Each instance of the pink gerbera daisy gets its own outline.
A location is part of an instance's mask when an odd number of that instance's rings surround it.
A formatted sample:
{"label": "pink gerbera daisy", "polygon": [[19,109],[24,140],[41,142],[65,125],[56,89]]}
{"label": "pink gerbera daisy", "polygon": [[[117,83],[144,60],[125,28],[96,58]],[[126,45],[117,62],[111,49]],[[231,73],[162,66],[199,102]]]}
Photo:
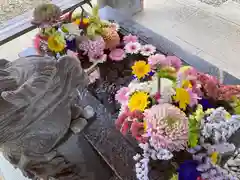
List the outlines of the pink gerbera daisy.
{"label": "pink gerbera daisy", "polygon": [[138,37],[130,34],[128,35],[123,37],[123,40],[125,44],[132,42],[138,42]]}
{"label": "pink gerbera daisy", "polygon": [[126,47],[124,48],[126,53],[133,54],[138,54],[141,49],[141,44],[137,42],[130,42],[124,46]]}
{"label": "pink gerbera daisy", "polygon": [[144,56],[148,56],[153,55],[156,51],[156,47],[150,44],[149,44],[142,46],[141,50],[141,54]]}

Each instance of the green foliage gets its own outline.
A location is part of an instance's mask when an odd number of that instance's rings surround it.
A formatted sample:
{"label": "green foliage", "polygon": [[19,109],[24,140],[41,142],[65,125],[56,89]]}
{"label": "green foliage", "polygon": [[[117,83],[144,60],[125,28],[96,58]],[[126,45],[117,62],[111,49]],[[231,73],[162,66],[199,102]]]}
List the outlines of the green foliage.
{"label": "green foliage", "polygon": [[193,116],[189,118],[189,131],[188,140],[188,144],[190,147],[194,147],[198,144],[199,134],[200,132],[198,131],[200,131],[198,127],[198,123],[194,117]]}
{"label": "green foliage", "polygon": [[232,104],[231,104],[234,110],[235,114],[238,114],[239,116],[240,112],[240,99],[234,96],[232,99]]}
{"label": "green foliage", "polygon": [[173,175],[170,180],[178,180],[178,174],[173,174]]}
{"label": "green foliage", "polygon": [[204,114],[203,109],[201,105],[199,105],[196,110],[196,112],[192,115],[189,116],[188,126],[189,126],[188,144],[191,147],[195,147],[198,143],[200,132],[200,124],[201,120],[204,116],[205,112]]}
{"label": "green foliage", "polygon": [[106,27],[106,23],[102,22],[99,16],[99,8],[97,5],[93,7],[92,11],[92,15],[90,15],[89,20],[89,26],[87,28],[87,36],[91,38],[93,38],[97,35],[101,35],[103,32],[103,28]]}
{"label": "green foliage", "polygon": [[174,81],[172,82],[176,82],[176,77],[171,74],[171,71],[170,73],[168,69],[160,69],[158,72],[158,77],[160,78],[164,78]]}

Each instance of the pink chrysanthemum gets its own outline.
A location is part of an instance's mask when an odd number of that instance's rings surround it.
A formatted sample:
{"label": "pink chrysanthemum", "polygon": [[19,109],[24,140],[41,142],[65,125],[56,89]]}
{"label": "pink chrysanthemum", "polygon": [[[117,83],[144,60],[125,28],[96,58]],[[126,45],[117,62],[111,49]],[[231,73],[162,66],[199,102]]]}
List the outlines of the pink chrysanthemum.
{"label": "pink chrysanthemum", "polygon": [[117,48],[118,49],[113,49],[110,53],[109,55],[110,59],[114,60],[115,61],[119,61],[123,60],[126,56],[125,51],[123,49]]}
{"label": "pink chrysanthemum", "polygon": [[130,34],[128,35],[123,37],[123,40],[125,44],[127,44],[131,42],[138,42],[138,37]]}
{"label": "pink chrysanthemum", "polygon": [[148,56],[153,55],[156,51],[156,47],[150,44],[145,44],[147,45],[142,46],[141,51],[140,53],[144,56]]}
{"label": "pink chrysanthemum", "polygon": [[188,120],[185,114],[178,108],[170,104],[165,103],[167,104],[160,104],[152,106],[150,109],[145,110],[144,115],[148,125],[147,130],[151,135],[150,140],[155,147],[156,148],[163,148],[167,149],[171,151],[179,151],[184,149],[187,147],[188,133]]}
{"label": "pink chrysanthemum", "polygon": [[155,69],[159,66],[169,66],[171,65],[170,62],[164,55],[160,54],[156,54],[151,56],[148,58],[148,64],[150,64],[153,70],[154,69]]}
{"label": "pink chrysanthemum", "polygon": [[121,104],[126,104],[128,101],[129,97],[128,92],[129,94],[129,88],[127,87],[122,87],[122,88],[118,90],[116,96],[115,94],[115,99]]}
{"label": "pink chrysanthemum", "polygon": [[126,53],[133,54],[138,54],[141,49],[141,44],[137,42],[130,42],[126,44],[124,48]]}
{"label": "pink chrysanthemum", "polygon": [[168,56],[165,58],[169,61],[170,61],[171,66],[175,68],[177,70],[179,70],[182,65],[182,62],[178,57],[174,56]]}
{"label": "pink chrysanthemum", "polygon": [[92,40],[88,39],[83,41],[79,46],[79,49],[84,51],[84,54],[88,54],[89,57],[94,59],[94,58],[102,56],[104,53],[105,46],[105,42],[103,38],[101,36],[97,36],[96,38]]}

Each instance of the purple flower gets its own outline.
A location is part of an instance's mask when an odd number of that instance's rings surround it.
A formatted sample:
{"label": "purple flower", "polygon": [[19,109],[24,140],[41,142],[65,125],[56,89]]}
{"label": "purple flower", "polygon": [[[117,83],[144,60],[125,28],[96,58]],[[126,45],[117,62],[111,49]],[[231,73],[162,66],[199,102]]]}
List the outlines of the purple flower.
{"label": "purple flower", "polygon": [[210,108],[215,108],[213,104],[211,103],[209,99],[207,99],[203,98],[199,100],[198,103],[202,105],[203,109],[203,110],[212,109]]}
{"label": "purple flower", "polygon": [[187,160],[180,164],[180,166],[178,170],[178,180],[197,180],[201,175],[199,171],[197,171],[198,162],[193,160]]}

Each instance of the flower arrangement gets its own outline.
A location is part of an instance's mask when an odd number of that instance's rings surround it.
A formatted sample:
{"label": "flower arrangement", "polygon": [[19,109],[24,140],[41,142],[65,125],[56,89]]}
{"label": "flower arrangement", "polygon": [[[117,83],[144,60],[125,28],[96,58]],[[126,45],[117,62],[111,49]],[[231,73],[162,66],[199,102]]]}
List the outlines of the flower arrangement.
{"label": "flower arrangement", "polygon": [[144,58],[135,62],[132,67],[133,81],[126,87],[122,87],[117,93],[115,97],[121,106],[118,118],[116,121],[116,126],[125,136],[129,131],[138,142],[142,152],[133,157],[136,162],[136,177],[140,180],[148,180],[149,164],[151,161],[162,160],[172,160],[176,156],[176,152],[187,152],[191,154],[192,158],[186,160],[179,164],[177,174],[173,174],[172,179],[187,180],[203,180],[218,179],[231,180],[240,178],[220,166],[222,157],[228,152],[234,152],[236,146],[227,141],[240,127],[239,102],[240,91],[239,86],[224,85],[216,78],[207,74],[201,73],[191,66],[183,66],[181,60],[173,56],[165,56],[156,52],[156,48],[151,45],[142,45],[138,42],[137,37],[130,35],[122,39],[126,42],[125,49],[126,54],[141,54]]}
{"label": "flower arrangement", "polygon": [[117,24],[107,21],[103,21],[99,18],[98,11],[98,6],[92,7],[92,14],[88,16],[84,15],[86,14],[83,8],[81,8],[81,12],[73,11],[73,12],[62,15],[60,8],[53,4],[44,4],[39,6],[35,9],[33,18],[32,23],[39,27],[39,32],[34,39],[34,46],[39,53],[39,54],[46,55],[54,56],[58,58],[63,55],[68,54],[74,55],[80,59],[87,59],[95,65],[98,63],[102,63],[107,60],[107,56],[106,52],[108,52],[109,57],[114,61],[119,61],[125,58],[125,52],[121,49],[116,48],[120,43],[120,38],[118,32],[119,28]]}
{"label": "flower arrangement", "polygon": [[[174,56],[166,56],[157,52],[157,48],[150,44],[141,44],[137,36],[131,34],[123,36],[118,32],[119,28],[119,24],[101,20],[98,14],[98,7],[93,7],[92,14],[86,17],[83,12],[79,14],[70,13],[62,16],[59,8],[54,5],[44,5],[37,8],[34,13],[34,22],[40,27],[40,31],[36,36],[34,42],[34,47],[42,54],[54,56],[57,58],[65,54],[70,54],[78,57],[81,62],[87,60],[92,66],[109,62],[116,64],[129,61],[130,57],[136,57],[131,67],[132,79],[130,83],[126,86],[122,86],[115,95],[115,99],[120,105],[119,115],[116,121],[116,126],[124,136],[130,132],[139,143],[141,151],[132,158],[137,162],[135,166],[137,179],[142,180],[149,180],[148,174],[151,161],[169,161],[173,162],[178,153],[183,152],[189,153],[191,157],[178,164],[178,167],[172,177],[172,180],[200,180],[221,179],[225,180],[240,179],[228,169],[230,169],[228,165],[222,166],[223,162],[221,158],[230,152],[234,155],[235,145],[230,142],[229,138],[240,129],[240,86],[222,84],[220,80],[210,75],[199,72],[193,67],[183,65],[181,60]],[[94,80],[99,77],[99,74],[92,75]]]}

